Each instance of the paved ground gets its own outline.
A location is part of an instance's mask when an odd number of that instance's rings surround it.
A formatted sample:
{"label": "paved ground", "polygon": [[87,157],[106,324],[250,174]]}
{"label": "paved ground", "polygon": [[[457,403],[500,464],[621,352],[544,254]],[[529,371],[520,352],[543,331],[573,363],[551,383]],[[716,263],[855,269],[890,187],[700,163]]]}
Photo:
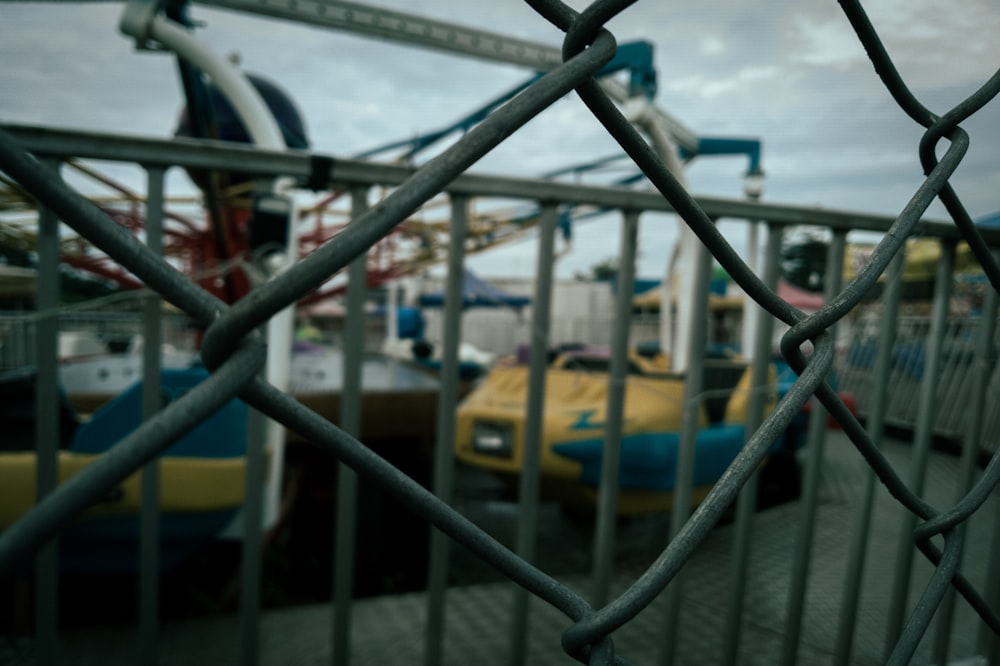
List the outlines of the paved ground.
{"label": "paved ground", "polygon": [[[858,455],[843,436],[833,433],[828,441],[799,656],[799,664],[830,664],[837,627],[847,549],[865,471]],[[801,507],[796,501],[757,514],[741,656],[742,664],[772,664],[780,653],[790,565]],[[454,575],[468,584],[451,588],[447,596],[446,664],[505,664],[513,589],[457,551],[453,553]],[[719,639],[726,606],[732,527],[718,526],[684,570],[680,646],[681,664],[715,663],[721,650]],[[406,664],[421,663],[427,605],[423,592],[366,599],[355,603],[352,652],[356,664]],[[881,487],[875,512],[862,602],[858,612],[854,664],[879,664],[901,512]],[[318,604],[266,612],[261,622],[261,663],[267,665],[329,664],[330,605]],[[163,664],[210,665],[237,663],[240,627],[235,617],[168,623],[162,628],[161,655]],[[565,519],[555,506],[543,506],[540,533],[540,566],[587,595],[591,526]],[[614,584],[620,591],[643,572],[666,540],[666,521],[661,517],[634,521],[620,527]],[[134,663],[131,630],[109,629],[65,633],[63,649],[74,665]],[[656,602],[615,634],[617,650],[634,663],[655,663],[661,648],[662,607]],[[459,497],[464,511],[502,541],[513,542],[517,513],[485,486],[473,481]],[[559,637],[568,621],[545,603],[532,601],[528,664],[571,663],[559,648]],[[972,522],[964,564],[965,573],[981,588],[989,563],[989,537],[1000,510],[996,493]],[[954,494],[955,458],[935,452],[927,482],[927,497],[941,507]],[[978,623],[967,606],[958,602],[950,661],[958,662],[974,655]],[[32,664],[30,640],[0,637],[0,663]],[[903,471],[911,449],[904,442],[888,442],[886,452]],[[929,567],[918,561],[911,600],[926,581]],[[930,663],[930,639],[922,642],[914,663]]]}

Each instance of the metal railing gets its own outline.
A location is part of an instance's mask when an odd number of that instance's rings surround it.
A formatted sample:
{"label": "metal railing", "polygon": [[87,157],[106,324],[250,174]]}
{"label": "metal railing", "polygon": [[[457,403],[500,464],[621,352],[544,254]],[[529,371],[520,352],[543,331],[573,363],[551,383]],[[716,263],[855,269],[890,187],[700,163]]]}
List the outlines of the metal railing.
{"label": "metal railing", "polygon": [[[462,323],[463,340],[481,350],[502,356],[510,355],[523,346],[530,346],[535,322],[530,308],[526,313],[502,312],[467,312]],[[605,309],[586,316],[562,316],[551,321],[548,339],[553,347],[566,344],[582,344],[606,347],[610,345],[614,319],[611,313]],[[632,344],[647,343],[659,343],[659,317],[655,313],[632,314],[629,338]],[[442,340],[443,317],[438,317],[434,313],[427,317],[426,338],[435,341]]]}
{"label": "metal railing", "polygon": [[[737,662],[749,565],[756,472],[774,440],[810,400],[814,401],[800,524],[794,555],[781,662],[795,663],[799,649],[819,480],[823,462],[824,412],[835,418],[871,468],[851,544],[836,661],[848,664],[876,478],[903,508],[905,528],[900,538],[885,660],[899,665],[910,661],[936,612],[949,613],[954,588],[984,622],[983,654],[997,655],[999,553],[994,553],[990,579],[979,589],[961,574],[963,527],[1000,483],[1000,457],[996,452],[974,484],[974,460],[963,458],[963,490],[950,507],[934,507],[922,498],[946,323],[954,245],[960,237],[970,244],[991,284],[977,347],[968,442],[981,440],[985,390],[995,356],[994,337],[1000,269],[991,248],[1000,245],[999,234],[978,230],[948,183],[970,142],[959,123],[998,95],[1000,73],[955,108],[938,116],[922,106],[905,86],[858,3],[841,3],[890,93],[915,122],[926,128],[919,155],[926,177],[897,218],[720,199],[696,199],[686,192],[591,77],[615,52],[614,38],[601,27],[630,3],[598,2],[579,14],[556,2],[537,2],[539,13],[566,33],[561,63],[420,169],[224,145],[133,139],[16,127],[0,130],[0,168],[40,201],[37,354],[39,369],[37,446],[39,503],[0,536],[0,577],[7,577],[26,559],[36,557],[37,663],[57,663],[58,533],[80,512],[137,469],[146,469],[140,631],[142,662],[156,659],[156,459],[169,444],[234,396],[313,443],[341,465],[339,508],[350,516],[355,473],[374,480],[436,529],[432,540],[425,662],[441,664],[448,538],[461,544],[519,585],[509,646],[511,664],[523,661],[530,594],[559,609],[570,623],[560,639],[565,652],[583,663],[625,663],[611,636],[665,592],[667,610],[661,647],[664,664],[676,659],[682,569],[729,506],[737,501],[730,607],[721,639],[726,663]],[[698,419],[685,417],[671,539],[655,562],[619,596],[610,595],[608,581],[615,534],[615,496],[623,392],[611,389],[605,463],[595,540],[593,590],[590,600],[534,566],[541,412],[531,411],[521,482],[522,514],[517,552],[507,549],[449,506],[453,488],[452,454],[465,216],[469,197],[493,196],[536,201],[542,209],[529,403],[541,410],[556,206],[562,202],[587,203],[622,213],[621,294],[632,294],[636,228],[644,211],[675,211],[703,242],[697,278],[704,287],[693,320],[704,324],[711,256],[769,316],[760,317],[752,370],[756,386],[765,385],[771,328],[777,319],[791,326],[780,348],[800,378],[766,419],[760,391],[751,402],[745,448],[690,517],[690,468]],[[452,207],[443,372],[432,493],[358,442],[350,418],[339,428],[258,377],[268,352],[257,328],[350,264],[353,294],[347,320],[363,326],[356,291],[363,282],[363,253],[425,202],[445,191]],[[56,371],[58,220],[70,226],[205,329],[201,356],[212,374],[204,383],[156,413],[93,464],[56,490]],[[352,224],[339,236],[232,306],[219,301],[161,259],[155,241],[162,207],[164,169],[175,166],[239,171],[269,177],[283,175],[356,193]],[[464,173],[476,160],[549,105],[574,89],[645,174],[657,191],[644,192]],[[909,481],[904,479],[879,449],[890,390],[888,376],[904,240],[913,235],[939,237],[942,247]],[[779,298],[775,292],[782,229],[801,223],[833,230],[830,266],[840,267],[848,230],[885,232],[867,267],[841,289],[838,270],[827,276],[827,305],[808,317]],[[826,382],[836,358],[833,330],[888,268],[891,274],[872,385],[870,420],[863,428]],[[148,172],[148,247],[117,226],[59,180],[57,164],[70,156],[140,163]],[[263,441],[249,444],[242,597],[242,660],[249,665],[258,662],[260,588],[259,525]],[[770,232],[762,276],[751,271],[714,225],[722,217],[761,221]],[[333,641],[338,659],[349,655],[350,597],[342,583],[335,601]],[[629,316],[618,316],[612,336],[611,388],[623,386]],[[338,519],[337,581],[350,581],[352,522]],[[918,605],[907,600],[915,549],[934,566]],[[689,353],[687,396],[700,394],[701,337],[695,333]],[[358,369],[345,368],[345,415],[357,410]],[[935,197],[944,203],[953,221],[945,225],[920,219]],[[366,209],[364,192],[375,185],[396,188],[376,207]],[[148,310],[147,341],[159,330],[158,306]],[[345,334],[347,352],[360,347],[356,329]],[[157,355],[150,353],[145,373],[158,373]],[[808,340],[815,351],[807,358],[800,349]]]}
{"label": "metal railing", "polygon": [[[143,309],[146,293],[131,291],[110,298],[87,302],[75,307],[62,308],[59,317],[59,332],[63,339],[61,357],[98,353],[97,348],[102,347],[105,353],[118,349],[136,351],[142,347],[144,328]],[[36,365],[35,348],[37,314],[32,312],[0,311],[0,372]],[[162,342],[168,350],[195,351],[195,332],[189,325],[186,316],[167,313],[163,318]],[[74,336],[87,341],[90,345],[73,345]]]}
{"label": "metal railing", "polygon": [[[981,335],[982,317],[950,318],[945,329],[941,361],[940,382],[936,388],[934,402],[938,405],[933,422],[934,436],[955,442],[961,442],[969,435],[967,425],[973,418],[975,384],[969,380],[981,360],[977,355],[976,346]],[[899,320],[895,343],[891,351],[889,384],[894,388],[888,401],[884,418],[887,425],[904,430],[912,430],[918,421],[920,404],[917,398],[927,368],[927,354],[931,322],[929,318],[908,316]],[[856,397],[861,415],[868,418],[872,388],[871,378],[875,369],[878,351],[878,327],[859,322],[851,327],[838,368],[839,386]],[[1000,413],[992,411],[985,415],[986,420],[979,444],[984,452],[996,450],[1000,437]],[[995,404],[1000,396],[1000,374],[995,370],[990,374],[986,387],[986,404]]]}

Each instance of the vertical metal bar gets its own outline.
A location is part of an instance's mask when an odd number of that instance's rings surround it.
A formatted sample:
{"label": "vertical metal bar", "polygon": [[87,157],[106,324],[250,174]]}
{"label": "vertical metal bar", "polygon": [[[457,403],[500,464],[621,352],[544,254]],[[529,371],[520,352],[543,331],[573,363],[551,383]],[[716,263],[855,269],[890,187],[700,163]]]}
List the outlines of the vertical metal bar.
{"label": "vertical metal bar", "polygon": [[[756,348],[756,336],[760,329],[759,324],[759,319],[767,315],[759,305],[748,299],[743,310],[743,322],[740,339],[741,350],[744,355],[752,354]],[[758,275],[762,275],[762,271],[767,269],[763,267],[760,253],[760,230],[763,224],[759,222],[751,221],[747,225],[747,254],[746,259],[748,267]],[[751,197],[752,200],[759,200],[759,197]],[[767,261],[766,255],[762,261]]]}
{"label": "vertical metal bar", "polygon": [[[59,320],[58,309],[60,296],[59,275],[59,222],[52,210],[42,207],[39,213],[37,248],[38,253],[37,306],[38,314],[35,345],[37,376],[35,414],[36,434],[36,497],[39,501],[54,490],[58,482],[58,456],[60,433],[58,414],[58,338]],[[36,663],[43,666],[59,663],[58,626],[59,578],[59,542],[56,536],[38,551],[35,562],[35,631]],[[45,161],[57,179],[60,164],[55,161]]]}
{"label": "vertical metal bar", "polygon": [[898,390],[893,392],[897,395],[896,410],[890,412],[894,417],[904,423],[915,424],[917,417],[917,412],[921,406],[919,396],[923,386],[918,385],[914,390],[912,379],[921,377],[921,373],[926,371],[921,368],[927,357],[917,353],[929,335],[930,323],[922,318],[914,318],[910,323],[907,342],[911,344],[906,351],[901,369],[901,376],[907,389],[903,391]]}
{"label": "vertical metal bar", "polygon": [[[972,377],[970,396],[971,408],[963,445],[960,462],[961,476],[956,485],[955,502],[961,501],[973,484],[980,447],[984,434],[986,397],[990,379],[996,365],[996,348],[995,341],[998,306],[998,294],[993,288],[987,288],[983,308],[974,361],[971,365]],[[937,613],[937,623],[932,663],[947,664],[956,598],[954,587],[949,587]],[[968,521],[957,527],[957,538],[964,542],[967,535]]]}
{"label": "vertical metal bar", "polygon": [[[952,275],[955,261],[956,243],[951,240],[941,242],[941,260],[938,266],[935,282],[935,291],[924,372],[920,389],[919,406],[911,455],[910,490],[919,496],[923,491],[936,412],[934,401],[940,375],[944,333],[947,322],[952,285]],[[889,656],[900,636],[907,611],[907,603],[914,556],[913,532],[917,520],[916,516],[905,510],[901,522],[891,600],[888,616],[885,656]]]}
{"label": "vertical metal bar", "polygon": [[[796,544],[787,610],[781,663],[786,666],[792,666],[796,661],[803,616],[818,498],[819,482],[823,464],[823,452],[825,441],[827,413],[818,400],[813,399],[809,416],[807,454],[803,487],[802,510]],[[824,293],[825,301],[829,301],[841,291],[847,231],[836,229],[828,251]],[[836,337],[836,326],[829,328],[829,334]]]}
{"label": "vertical metal bar", "polygon": [[[951,424],[958,405],[968,406],[972,398],[968,395],[963,395],[970,387],[972,382],[967,381],[971,374],[971,369],[960,351],[966,343],[962,336],[973,335],[963,321],[950,321],[944,340],[944,345],[948,352],[943,360],[942,374],[936,396],[936,403],[938,410],[934,425],[934,432],[966,432],[968,427],[952,429]],[[960,415],[969,418],[966,414]]]}
{"label": "vertical metal bar", "polygon": [[947,325],[944,337],[944,345],[952,352],[947,359],[942,359],[942,370],[936,392],[935,403],[937,407],[937,413],[932,423],[933,431],[937,431],[948,426],[948,415],[954,412],[954,405],[962,387],[968,384],[968,369],[958,352],[962,344],[962,338],[967,326],[961,321],[952,321]]}
{"label": "vertical metal bar", "polygon": [[[139,612],[139,663],[153,664],[159,660],[157,647],[159,614],[160,526],[159,498],[160,480],[159,459],[144,465],[141,475]],[[144,420],[152,418],[161,408],[160,378],[162,333],[162,299],[153,292],[144,298],[143,379],[142,406]],[[146,245],[158,256],[162,256],[163,242],[164,169],[160,167],[147,168]]]}
{"label": "vertical metal bar", "polygon": [[[246,489],[243,512],[242,585],[241,610],[241,638],[243,663],[249,665],[259,663],[259,631],[261,592],[262,535],[265,519],[269,526],[276,520],[280,500],[282,471],[284,462],[284,428],[280,424],[251,409],[247,441]],[[260,329],[265,334],[269,347],[263,377],[279,390],[287,390],[294,314],[294,303],[275,313]],[[282,214],[287,215],[287,233],[283,249],[273,254],[271,259],[285,265],[294,260],[297,235],[293,205],[290,198],[283,201]],[[264,178],[257,182],[258,192],[270,192],[282,189],[279,182]],[[265,487],[264,451],[271,456],[268,482]]]}
{"label": "vertical metal bar", "polygon": [[[956,343],[961,351],[961,360],[958,364],[963,370],[957,374],[955,396],[946,423],[949,432],[965,434],[968,429],[964,426],[965,422],[971,415],[971,407],[974,398],[972,384],[963,383],[963,377],[975,367],[979,331],[982,326],[982,320],[967,318],[963,323],[961,338]],[[987,432],[991,412],[987,411],[983,416],[982,433]],[[984,390],[989,390],[989,376]]]}
{"label": "vertical metal bar", "polygon": [[[529,372],[528,403],[525,425],[519,493],[520,509],[517,538],[517,552],[528,563],[534,562],[537,542],[536,536],[538,517],[541,442],[544,408],[545,384],[549,338],[555,228],[558,220],[557,208],[551,204],[542,204],[540,216],[540,233],[537,259],[535,295],[532,304],[531,329],[531,352]],[[526,658],[530,596],[526,589],[514,585],[514,600],[511,624],[511,638],[507,662],[513,666],[523,664]]]}
{"label": "vertical metal bar", "polygon": [[[241,514],[242,526],[241,590],[240,609],[240,662],[246,666],[254,666],[260,662],[260,634],[262,547],[263,525],[266,504],[265,493],[270,491],[264,485],[265,478],[264,455],[266,450],[273,456],[271,473],[273,478],[283,463],[283,428],[255,409],[250,409],[248,415],[244,501]],[[291,342],[290,319],[293,305],[277,313],[267,322],[259,327],[269,346],[266,363],[260,375],[281,389],[287,389],[288,363]],[[272,183],[263,178],[256,186],[263,192],[271,191]],[[291,236],[295,227],[290,221],[289,227]],[[280,486],[270,492],[280,493]]]}
{"label": "vertical metal bar", "polygon": [[[887,402],[885,410],[886,420],[898,418],[900,402],[910,398],[909,391],[902,389],[900,385],[905,386],[905,378],[908,371],[906,358],[897,360],[892,365],[890,372],[889,385],[895,387],[887,397]],[[896,339],[891,353],[895,353],[895,348],[899,345],[910,340],[915,337],[914,330],[914,325],[910,317],[903,317],[898,320]]]}
{"label": "vertical metal bar", "polygon": [[[685,384],[680,436],[670,524],[670,540],[675,537],[690,515],[693,492],[695,453],[698,431],[701,426],[702,402],[703,398],[705,343],[708,321],[709,288],[712,264],[712,256],[706,247],[699,245],[695,258],[695,271],[692,291],[695,295],[689,325]],[[683,572],[679,572],[666,590],[666,609],[660,663],[666,666],[674,663],[677,651]]]}
{"label": "vertical metal bar", "polygon": [[[333,664],[350,664],[351,620],[351,606],[354,584],[358,481],[357,473],[345,464],[338,462],[337,477],[337,496],[334,552],[333,627],[331,656]],[[361,433],[362,385],[362,368],[365,327],[364,300],[367,283],[367,252],[350,263],[347,296],[347,317],[343,353],[343,373],[340,420],[340,428],[358,438]],[[352,191],[352,221],[357,219],[366,211],[368,190],[360,187]]]}
{"label": "vertical metal bar", "polygon": [[612,333],[611,358],[609,372],[602,466],[598,495],[597,520],[595,528],[592,582],[592,604],[598,608],[607,603],[615,546],[621,446],[623,430],[628,358],[628,339],[632,297],[634,290],[635,262],[639,215],[637,211],[629,210],[624,212],[615,309],[616,316]]}
{"label": "vertical metal bar", "polygon": [[[442,346],[441,390],[439,395],[433,489],[436,495],[448,503],[452,502],[454,479],[454,412],[457,401],[458,367],[458,347],[461,334],[461,320],[463,296],[465,241],[467,229],[468,197],[453,195],[451,199],[452,212],[449,230],[448,272],[446,282],[445,316]],[[449,540],[445,534],[432,528],[430,542],[428,617],[425,663],[431,665],[443,664],[443,645],[445,601],[449,564]]]}
{"label": "vertical metal bar", "polygon": [[[983,588],[985,601],[994,609],[1000,608],[1000,520],[995,520],[993,524],[993,532],[991,540],[990,550],[987,561],[991,564],[988,568],[986,582]],[[1000,664],[1000,637],[984,622],[980,621],[976,652],[980,656],[985,657],[987,664]]]}
{"label": "vertical metal bar", "polygon": [[[991,563],[987,571],[987,579],[983,589],[985,601],[994,609],[1000,608],[1000,521],[994,521],[993,531],[989,555],[987,561]],[[977,639],[977,654],[985,658],[987,664],[1000,664],[1000,637],[984,622],[980,621],[979,631]],[[997,316],[997,302],[1000,298],[995,290],[988,286],[984,307],[984,320],[987,312],[991,313],[991,319],[995,320]],[[990,344],[988,348],[991,369],[995,369],[997,352],[995,338],[990,338]],[[1000,261],[1000,252],[994,252],[994,258]],[[973,442],[978,446],[983,440]]]}
{"label": "vertical metal bar", "polygon": [[240,612],[241,650],[241,663],[245,666],[255,666],[259,661],[259,630],[260,608],[262,512],[263,507],[262,488],[264,479],[263,456],[268,420],[261,412],[251,408],[248,418],[247,452],[245,496],[243,511],[243,531],[241,584],[242,590]]}
{"label": "vertical metal bar", "polygon": [[[723,649],[722,664],[735,664],[738,658],[753,522],[752,518],[757,505],[758,483],[758,474],[754,473],[741,491],[738,499],[732,557],[733,579],[722,643]],[[752,392],[749,398],[746,420],[745,443],[749,440],[763,422],[765,405],[769,393],[766,389],[771,361],[774,319],[762,310],[758,304],[746,298],[744,310],[759,310],[755,316],[756,331],[753,340],[751,377]],[[775,225],[769,225],[764,260],[763,283],[774,290],[778,283],[783,228]]]}
{"label": "vertical metal bar", "polygon": [[[888,399],[889,378],[892,365],[892,351],[895,343],[899,306],[901,301],[903,268],[905,263],[905,249],[901,249],[889,265],[884,291],[881,298],[882,308],[881,327],[879,331],[878,348],[872,381],[873,387],[867,419],[867,430],[875,447],[881,446],[883,436]],[[864,492],[850,546],[834,661],[837,666],[846,666],[850,663],[871,520],[876,488],[876,474],[867,466]]]}

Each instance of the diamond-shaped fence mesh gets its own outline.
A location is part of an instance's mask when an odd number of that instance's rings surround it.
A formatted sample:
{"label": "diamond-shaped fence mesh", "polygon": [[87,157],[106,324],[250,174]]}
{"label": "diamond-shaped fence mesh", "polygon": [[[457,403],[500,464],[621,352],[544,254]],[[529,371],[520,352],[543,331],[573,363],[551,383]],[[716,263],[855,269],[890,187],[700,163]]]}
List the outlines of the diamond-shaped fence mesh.
{"label": "diamond-shaped fence mesh", "polygon": [[[772,280],[753,271],[716,228],[715,219],[731,214],[722,203],[694,199],[593,77],[615,55],[615,39],[602,27],[632,3],[600,0],[579,14],[556,1],[531,2],[540,15],[566,33],[562,61],[488,116],[447,150],[417,169],[217,145],[196,148],[177,142],[129,140],[17,128],[0,131],[0,169],[44,207],[39,230],[39,255],[52,261],[59,249],[46,243],[62,220],[166,301],[191,317],[204,332],[201,353],[210,378],[148,420],[90,466],[38,502],[37,506],[0,535],[0,575],[7,577],[90,506],[235,395],[258,412],[293,431],[353,471],[377,482],[424,520],[564,615],[569,628],[550,639],[582,663],[626,663],[610,636],[658,599],[667,599],[667,643],[678,624],[674,581],[754,475],[775,439],[812,399],[814,414],[829,413],[871,467],[869,494],[876,478],[908,513],[908,535],[894,571],[907,589],[914,548],[934,567],[917,605],[907,617],[902,603],[889,613],[890,663],[908,663],[953,588],[995,634],[1000,632],[995,594],[966,580],[960,569],[964,526],[1000,484],[1000,456],[994,451],[979,478],[950,506],[931,505],[923,496],[924,473],[918,460],[906,481],[878,447],[879,413],[887,411],[885,379],[872,382],[866,429],[827,383],[837,357],[833,329],[860,303],[915,234],[941,237],[943,273],[959,239],[967,243],[990,283],[985,321],[996,318],[995,290],[1000,289],[1000,269],[990,245],[997,240],[976,227],[949,182],[970,144],[961,123],[998,96],[1000,72],[954,108],[938,113],[925,108],[906,85],[858,2],[840,3],[889,93],[914,123],[926,128],[917,155],[926,176],[900,214],[892,220],[799,214],[789,207],[758,205],[742,209],[778,232],[786,225],[809,222],[834,229],[831,265],[841,265],[847,230],[861,228],[885,232],[867,263],[847,285],[828,284],[829,297],[822,309],[808,316],[778,296]],[[432,197],[448,192],[458,219],[469,196],[511,196],[542,202],[541,228],[554,226],[556,203],[585,201],[625,212],[625,248],[639,211],[674,210],[710,254],[770,319],[790,326],[780,345],[784,357],[799,376],[784,398],[758,425],[737,457],[688,519],[682,510],[671,540],[653,564],[613,598],[595,604],[494,539],[450,506],[447,485],[431,492],[373,453],[365,444],[260,377],[267,353],[259,328],[359,258]],[[359,192],[376,185],[393,188],[376,206],[357,212],[343,232],[230,306],[204,290],[60,180],[53,165],[73,155],[140,162],[155,175],[170,165],[222,169],[235,165],[262,178],[281,176]],[[648,194],[462,175],[471,165],[555,101],[575,91],[657,190]],[[806,532],[794,561],[782,658],[786,664],[796,661],[812,534]],[[945,308],[937,298],[922,385],[932,387],[940,375]],[[986,342],[966,370],[982,396],[992,374],[993,331],[984,323]],[[920,218],[935,198],[945,204],[952,225],[928,225]],[[817,445],[807,464],[804,495],[814,494],[823,454]],[[42,345],[54,335],[54,319],[41,314],[37,326]],[[934,404],[933,393],[913,398],[926,412]],[[860,521],[852,538],[864,543],[867,521]],[[918,432],[932,432],[919,421],[933,414],[915,414]],[[858,561],[852,558],[848,579],[858,580]],[[982,421],[982,404],[968,422]],[[431,648],[428,661],[441,659]]]}

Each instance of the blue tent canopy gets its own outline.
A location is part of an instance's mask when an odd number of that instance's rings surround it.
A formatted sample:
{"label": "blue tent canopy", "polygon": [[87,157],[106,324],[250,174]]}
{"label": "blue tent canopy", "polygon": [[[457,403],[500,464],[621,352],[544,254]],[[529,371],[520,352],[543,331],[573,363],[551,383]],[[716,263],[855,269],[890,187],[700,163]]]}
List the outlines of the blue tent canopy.
{"label": "blue tent canopy", "polygon": [[991,228],[1000,227],[1000,211],[978,218],[975,222],[978,226]]}
{"label": "blue tent canopy", "polygon": [[[498,288],[486,282],[467,269],[463,270],[463,308],[486,307],[503,307],[520,308],[530,304],[531,300],[527,297],[509,294]],[[444,292],[420,295],[418,302],[421,307],[443,307],[445,300]]]}

